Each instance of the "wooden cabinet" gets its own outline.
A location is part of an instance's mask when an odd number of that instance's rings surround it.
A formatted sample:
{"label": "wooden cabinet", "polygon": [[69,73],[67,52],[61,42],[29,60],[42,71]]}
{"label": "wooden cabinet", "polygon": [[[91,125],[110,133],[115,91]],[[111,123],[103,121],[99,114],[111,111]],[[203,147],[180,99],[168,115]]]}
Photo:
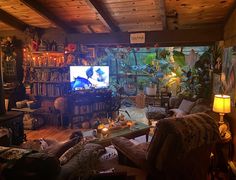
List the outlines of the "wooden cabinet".
{"label": "wooden cabinet", "polygon": [[24,139],[23,121],[23,113],[21,112],[12,111],[8,111],[6,114],[0,115],[0,126],[3,127],[9,128],[12,132],[12,144],[14,145],[18,145],[22,143]]}
{"label": "wooden cabinet", "polygon": [[70,95],[69,96],[69,104],[71,124],[72,129],[75,124],[81,125],[80,124],[85,121],[89,121],[97,117],[111,117],[112,110],[111,106],[112,94],[110,90],[88,90],[86,91],[78,91]]}

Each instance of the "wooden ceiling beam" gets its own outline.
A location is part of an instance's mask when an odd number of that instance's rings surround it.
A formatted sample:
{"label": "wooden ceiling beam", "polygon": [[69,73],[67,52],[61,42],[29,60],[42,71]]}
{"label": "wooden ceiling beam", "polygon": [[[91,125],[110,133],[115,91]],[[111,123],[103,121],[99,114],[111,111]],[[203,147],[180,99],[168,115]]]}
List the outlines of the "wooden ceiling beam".
{"label": "wooden ceiling beam", "polygon": [[89,34],[83,34],[83,36],[74,34],[68,34],[68,41],[73,42],[79,42],[83,44],[92,45],[101,45],[106,46],[113,45],[134,46],[153,47],[157,45],[162,47],[169,46],[180,46],[203,45],[211,45],[218,41],[223,40],[223,28],[210,28],[206,29],[196,29],[176,30],[154,31],[145,32],[145,44],[130,44],[130,33],[126,32],[109,33]]}
{"label": "wooden ceiling beam", "polygon": [[72,27],[67,23],[63,21],[60,19],[47,8],[40,3],[34,0],[35,1],[29,0],[19,0],[23,3],[47,19],[53,23],[67,33],[77,33],[79,32],[75,29],[77,28]]}
{"label": "wooden ceiling beam", "polygon": [[103,23],[106,26],[114,32],[119,32],[120,30],[120,28],[113,22],[112,18],[109,13],[103,5],[102,7],[102,2],[98,0],[86,0],[87,4],[93,9],[98,12],[99,18]]}
{"label": "wooden ceiling beam", "polygon": [[1,21],[6,24],[16,29],[21,31],[25,31],[26,28],[30,26],[29,25],[18,19],[10,14],[6,12],[1,9],[0,10],[0,21]]}

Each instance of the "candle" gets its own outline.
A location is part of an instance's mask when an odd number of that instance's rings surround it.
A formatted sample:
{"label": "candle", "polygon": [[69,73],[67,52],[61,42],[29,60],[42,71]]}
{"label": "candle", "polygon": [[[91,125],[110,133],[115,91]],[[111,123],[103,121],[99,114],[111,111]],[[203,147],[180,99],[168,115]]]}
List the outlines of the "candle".
{"label": "candle", "polygon": [[130,121],[129,122],[128,120],[127,125],[129,128],[132,126],[132,122]]}
{"label": "candle", "polygon": [[105,127],[105,128],[102,129],[102,132],[101,132],[104,137],[108,135],[109,129]]}
{"label": "candle", "polygon": [[99,133],[102,132],[103,127],[104,129],[104,124],[99,124],[97,128],[97,130]]}

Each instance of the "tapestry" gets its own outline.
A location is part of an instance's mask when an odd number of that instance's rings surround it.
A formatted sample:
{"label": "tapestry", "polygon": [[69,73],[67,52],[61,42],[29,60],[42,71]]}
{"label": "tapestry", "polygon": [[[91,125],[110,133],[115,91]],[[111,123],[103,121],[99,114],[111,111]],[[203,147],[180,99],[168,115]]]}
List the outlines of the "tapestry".
{"label": "tapestry", "polygon": [[224,51],[224,59],[222,68],[222,72],[221,79],[224,89],[224,93],[231,96],[232,105],[235,106],[236,94],[236,89],[235,85],[236,77],[236,45],[235,47],[225,48]]}

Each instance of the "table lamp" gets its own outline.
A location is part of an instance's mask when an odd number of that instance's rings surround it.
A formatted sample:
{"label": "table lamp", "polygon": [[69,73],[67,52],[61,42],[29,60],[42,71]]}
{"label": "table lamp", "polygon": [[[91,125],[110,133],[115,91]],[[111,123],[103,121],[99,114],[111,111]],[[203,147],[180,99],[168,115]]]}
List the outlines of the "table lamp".
{"label": "table lamp", "polygon": [[224,124],[224,117],[223,117],[225,113],[230,113],[231,109],[230,96],[226,95],[215,95],[214,97],[213,110],[214,112],[218,112],[220,114],[220,118],[219,125]]}

